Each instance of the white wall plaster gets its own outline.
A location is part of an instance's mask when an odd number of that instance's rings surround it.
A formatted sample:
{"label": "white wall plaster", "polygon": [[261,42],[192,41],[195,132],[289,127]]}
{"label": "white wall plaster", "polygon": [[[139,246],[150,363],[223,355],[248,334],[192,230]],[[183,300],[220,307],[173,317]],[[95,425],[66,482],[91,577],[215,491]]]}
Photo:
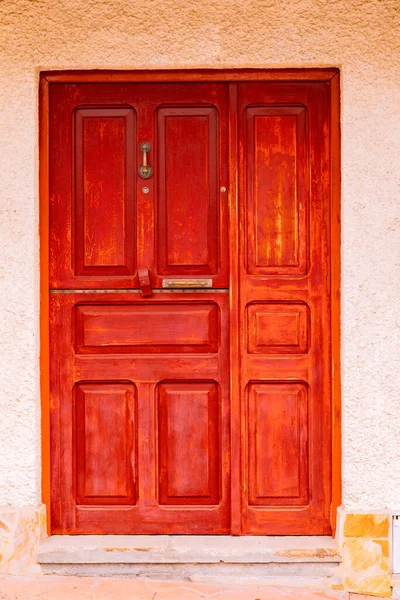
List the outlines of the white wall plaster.
{"label": "white wall plaster", "polygon": [[195,0],[123,0],[0,0],[0,395],[0,504],[33,505],[40,503],[40,469],[38,291],[38,205],[37,90],[39,69],[216,67],[271,67],[340,66],[342,74],[343,306],[343,349],[344,503],[348,509],[400,508],[400,437],[399,274],[400,252],[399,168],[400,144],[400,8],[397,0]]}

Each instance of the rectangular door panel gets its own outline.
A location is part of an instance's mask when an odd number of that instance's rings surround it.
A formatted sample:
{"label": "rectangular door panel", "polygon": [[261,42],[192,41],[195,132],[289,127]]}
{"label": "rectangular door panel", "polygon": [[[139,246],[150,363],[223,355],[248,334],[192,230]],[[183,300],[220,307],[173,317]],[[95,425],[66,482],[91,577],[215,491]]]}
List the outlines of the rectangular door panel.
{"label": "rectangular door panel", "polygon": [[74,163],[73,231],[75,258],[75,271],[77,276],[103,276],[134,275],[136,267],[135,262],[135,190],[134,182],[135,170],[135,128],[136,116],[133,108],[98,108],[76,109],[73,147]]}
{"label": "rectangular door panel", "polygon": [[153,303],[145,300],[139,303],[119,304],[84,304],[75,306],[75,330],[76,352],[80,354],[107,353],[187,353],[199,352],[210,353],[217,352],[219,338],[220,312],[217,304],[208,302],[177,303]]}
{"label": "rectangular door panel", "polygon": [[188,382],[167,382],[159,384],[158,395],[158,420],[159,484],[160,504],[176,505],[181,504],[219,504],[220,463],[219,442],[219,416],[218,385],[213,382]]}
{"label": "rectangular door panel", "polygon": [[248,272],[255,275],[280,274],[305,274],[307,266],[307,251],[308,235],[307,218],[308,200],[307,196],[309,167],[308,162],[308,146],[306,124],[306,110],[304,106],[263,106],[246,108],[247,150],[245,157],[246,164],[247,218],[248,222],[247,237],[247,264]]}
{"label": "rectangular door panel", "polygon": [[193,107],[159,108],[157,121],[158,129],[158,220],[157,224],[158,256],[158,273],[169,275],[208,275],[217,273],[218,261],[218,215],[219,144],[217,107]]}
{"label": "rectangular door panel", "polygon": [[306,383],[281,383],[253,383],[248,386],[248,411],[249,487],[249,504],[255,506],[306,506],[308,499],[308,422],[307,413],[308,393]]}
{"label": "rectangular door panel", "polygon": [[309,309],[306,304],[283,302],[258,302],[247,306],[248,354],[302,354],[308,352],[309,336]]}
{"label": "rectangular door panel", "polygon": [[135,445],[136,415],[136,389],[131,383],[121,383],[100,382],[96,383],[77,383],[75,387],[75,430],[76,450],[77,504],[118,504],[131,505],[135,503],[134,481],[136,480],[136,449]]}

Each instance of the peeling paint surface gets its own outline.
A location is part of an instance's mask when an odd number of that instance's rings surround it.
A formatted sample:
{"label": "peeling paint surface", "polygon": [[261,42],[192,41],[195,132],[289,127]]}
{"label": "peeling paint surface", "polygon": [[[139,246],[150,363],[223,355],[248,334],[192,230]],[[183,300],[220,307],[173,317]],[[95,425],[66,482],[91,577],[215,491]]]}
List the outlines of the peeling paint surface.
{"label": "peeling paint surface", "polygon": [[400,41],[399,36],[400,14],[397,0],[298,0],[289,3],[276,0],[223,0],[219,2],[180,0],[116,1],[72,0],[0,1],[0,210],[0,483],[0,504],[35,507],[40,501],[39,292],[37,99],[39,69],[133,68],[276,67],[340,66],[342,78],[342,192],[343,212],[342,346],[344,453],[344,503],[347,509],[400,508],[400,427],[399,310],[400,218],[399,203]]}

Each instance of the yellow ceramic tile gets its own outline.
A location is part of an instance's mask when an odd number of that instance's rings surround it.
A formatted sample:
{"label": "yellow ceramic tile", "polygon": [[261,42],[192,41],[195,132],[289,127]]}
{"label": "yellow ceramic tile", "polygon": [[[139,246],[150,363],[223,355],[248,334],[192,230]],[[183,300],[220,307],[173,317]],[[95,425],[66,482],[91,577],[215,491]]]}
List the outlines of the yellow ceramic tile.
{"label": "yellow ceramic tile", "polygon": [[349,591],[384,597],[390,597],[390,577],[388,553],[389,555],[388,541],[384,540],[377,540],[358,538],[349,538],[344,540],[342,550],[343,564],[342,562],[344,588]]}
{"label": "yellow ceramic tile", "polygon": [[343,537],[377,538],[388,538],[389,534],[389,516],[382,514],[348,514],[345,516]]}

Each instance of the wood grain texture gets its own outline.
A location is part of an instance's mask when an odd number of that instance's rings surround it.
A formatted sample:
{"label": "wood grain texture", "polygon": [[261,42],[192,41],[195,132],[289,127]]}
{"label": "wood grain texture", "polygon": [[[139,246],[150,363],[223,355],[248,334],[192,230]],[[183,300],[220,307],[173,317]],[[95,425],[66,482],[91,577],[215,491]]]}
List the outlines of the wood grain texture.
{"label": "wood grain texture", "polygon": [[220,479],[221,461],[219,443],[219,394],[218,385],[213,382],[189,381],[184,383],[179,381],[160,383],[158,391],[158,416],[159,484],[160,504],[173,505],[217,505],[220,500]]}
{"label": "wood grain texture", "polygon": [[[240,221],[247,223],[241,232],[240,291],[241,319],[242,467],[243,486],[242,531],[248,534],[329,534],[331,501],[331,425],[330,252],[329,87],[319,83],[250,83],[239,85],[239,138],[241,142],[239,159],[240,181]],[[288,403],[285,391],[294,382],[307,390],[307,400],[300,401],[303,412],[295,417],[293,401]],[[254,390],[274,389],[275,393],[260,395],[257,409]],[[293,316],[298,310],[303,305],[302,325],[293,322]],[[283,494],[285,488],[294,490],[297,477],[297,499]],[[292,432],[288,429],[287,419],[292,420]]]}
{"label": "wood grain texture", "polygon": [[51,461],[50,450],[51,444],[50,421],[50,352],[49,329],[49,239],[50,232],[49,211],[49,89],[49,82],[42,76],[39,83],[39,209],[40,262],[40,384],[41,406],[41,454],[42,458],[41,471],[42,500],[46,507],[46,514],[47,534],[51,533],[51,490],[50,486],[51,474]]}
{"label": "wood grain texture", "polygon": [[157,238],[158,244],[158,269],[161,274],[171,275],[188,274],[203,276],[216,273],[218,265],[218,210],[219,188],[218,124],[216,108],[190,107],[174,108],[158,108],[158,161],[159,170]]}
{"label": "wood grain texture", "polygon": [[135,503],[136,497],[134,483],[137,479],[136,433],[137,427],[136,389],[132,383],[113,383],[109,381],[105,382],[76,383],[73,390],[75,414],[74,416],[75,464],[77,479],[76,504],[103,505],[130,505]]}
{"label": "wood grain texture", "polygon": [[126,70],[122,71],[108,70],[62,71],[44,71],[41,76],[51,83],[114,82],[118,83],[125,82],[172,82],[191,81],[218,82],[225,81],[229,82],[250,81],[284,81],[288,82],[299,81],[316,81],[325,82],[329,81],[339,73],[337,68],[266,69],[255,69],[244,68],[240,69],[198,69],[194,71],[189,69],[173,70]]}
{"label": "wood grain texture", "polygon": [[[340,503],[340,453],[339,302],[339,131],[338,78],[336,70],[270,71],[247,70],[231,72],[169,72],[103,73],[48,73],[42,78],[41,197],[41,235],[45,237],[49,212],[50,248],[43,244],[42,265],[51,277],[42,279],[42,340],[46,349],[48,287],[72,292],[50,295],[50,375],[46,374],[46,357],[42,357],[43,449],[51,445],[51,483],[43,491],[51,501],[52,531],[60,533],[161,533],[330,534],[330,502]],[[211,277],[213,287],[229,287],[229,295],[222,293],[162,293],[144,298],[121,291],[139,287],[138,268],[149,269],[151,288],[162,288],[163,277]],[[145,182],[138,175],[143,140],[153,144],[148,156],[155,175]],[[48,380],[51,388],[51,411],[46,400]],[[50,411],[50,434],[45,422]],[[332,455],[336,464],[332,479]]]}
{"label": "wood grain texture", "polygon": [[160,302],[156,306],[150,302],[143,302],[139,304],[103,303],[75,305],[75,346],[77,354],[112,353],[116,354],[167,353],[213,353],[218,351],[220,321],[219,308],[217,304],[210,302],[201,302],[200,297],[198,302],[188,303],[176,301],[176,303]]}
{"label": "wood grain texture", "polygon": [[341,338],[341,233],[341,161],[340,140],[341,136],[340,127],[340,82],[339,73],[335,74],[330,83],[330,126],[331,130],[330,143],[330,161],[331,205],[330,210],[331,218],[330,222],[331,256],[330,272],[331,294],[331,324],[332,346],[332,464],[333,468],[332,477],[332,502],[331,519],[333,534],[335,536],[337,521],[337,510],[340,506],[342,501],[342,423],[340,350]]}
{"label": "wood grain texture", "polygon": [[77,276],[115,276],[123,274],[135,276],[135,218],[136,208],[134,180],[135,176],[135,130],[136,114],[132,108],[106,108],[77,108],[74,112],[73,148],[74,160],[72,175],[74,185],[73,196],[75,271]]}
{"label": "wood grain texture", "polygon": [[308,390],[304,383],[283,382],[279,383],[264,382],[248,385],[248,441],[250,461],[249,466],[249,506],[306,506],[308,501],[309,487],[308,458]]}
{"label": "wood grain texture", "polygon": [[[213,287],[227,287],[229,274],[227,195],[219,190],[228,182],[228,90],[226,85],[197,83],[152,85],[117,84],[53,85],[50,91],[50,256],[50,286],[55,289],[119,289],[139,286],[137,269],[145,268],[149,270],[152,288],[161,288],[163,277],[211,277]],[[148,164],[154,169],[151,179],[143,179],[137,175],[144,158],[139,148],[144,141],[150,143],[151,148],[147,155]]]}
{"label": "wood grain texture", "polygon": [[305,107],[260,106],[246,108],[246,135],[247,143],[246,156],[247,248],[247,273],[256,275],[281,274],[305,274],[307,269],[308,227],[308,204],[307,200],[309,164],[306,134],[306,112]]}
{"label": "wood grain texture", "polygon": [[[52,532],[64,533],[228,533],[230,520],[229,409],[228,298],[226,293],[209,293],[200,295],[171,293],[154,295],[145,301],[137,295],[118,293],[53,293],[50,298],[51,304],[52,490]],[[119,353],[121,347],[114,340],[132,342],[132,336],[145,336],[144,329],[135,330],[135,318],[144,311],[161,315],[166,329],[152,333],[151,322],[147,324],[146,344],[135,347],[134,353]],[[89,352],[76,353],[74,328],[82,329],[78,313],[93,319],[90,332],[86,333]],[[198,335],[209,335],[209,319],[219,326],[217,330],[210,328],[215,337],[213,352],[197,352],[193,342]],[[175,335],[178,339],[173,353],[161,352],[151,353],[151,343],[158,344],[157,334],[173,346]],[[93,335],[96,341],[112,339],[112,354],[94,346]],[[192,326],[191,354],[183,352],[180,337],[184,333],[189,339]],[[174,328],[175,320],[168,315],[181,315],[181,327]],[[196,315],[191,325],[190,315]]]}

